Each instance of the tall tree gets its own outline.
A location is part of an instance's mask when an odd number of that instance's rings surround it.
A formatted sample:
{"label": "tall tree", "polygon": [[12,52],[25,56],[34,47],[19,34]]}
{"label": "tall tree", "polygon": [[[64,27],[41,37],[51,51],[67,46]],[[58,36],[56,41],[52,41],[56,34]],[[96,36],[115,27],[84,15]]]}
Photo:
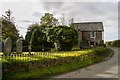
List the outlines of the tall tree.
{"label": "tall tree", "polygon": [[30,44],[32,48],[32,51],[40,51],[45,48],[49,48],[51,45],[51,44],[47,42],[47,38],[45,33],[43,31],[43,27],[41,25],[37,24],[32,24],[34,25],[31,25],[28,29],[27,33],[25,37],[25,41],[27,44],[26,45],[27,49]]}
{"label": "tall tree", "polygon": [[31,38],[32,32],[36,29],[40,30],[41,33],[43,29],[39,24],[34,24],[30,25],[27,29],[27,33],[25,37],[25,40],[27,43],[28,46]]}
{"label": "tall tree", "polygon": [[19,37],[19,33],[17,32],[19,32],[16,28],[15,24],[11,22],[10,15],[12,14],[8,12],[8,13],[5,14],[8,16],[3,16],[0,20],[2,31],[2,41],[4,44],[5,39],[8,37],[12,39],[12,44],[13,48],[11,49],[15,50],[16,42],[17,38]]}
{"label": "tall tree", "polygon": [[42,22],[40,22],[43,27],[44,27],[45,31],[50,28],[50,27],[55,26],[58,24],[58,19],[57,19],[52,15],[54,14],[47,13],[46,12],[44,16],[42,16],[41,21]]}

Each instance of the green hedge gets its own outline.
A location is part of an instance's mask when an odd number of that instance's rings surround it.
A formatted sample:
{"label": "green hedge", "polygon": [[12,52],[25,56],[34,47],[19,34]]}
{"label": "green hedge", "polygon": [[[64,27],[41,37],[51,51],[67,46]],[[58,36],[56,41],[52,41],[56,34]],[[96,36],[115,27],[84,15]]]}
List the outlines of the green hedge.
{"label": "green hedge", "polygon": [[[48,76],[49,76],[60,73],[69,71],[79,68],[99,62],[103,60],[103,58],[100,58],[105,55],[107,51],[107,48],[101,47],[96,47],[98,48],[85,50],[79,51],[73,51],[74,54],[76,52],[77,54],[73,56],[70,56],[69,57],[70,51],[67,51],[65,52],[68,56],[64,57],[59,57],[58,55],[54,55],[54,56],[58,56],[57,58],[47,58],[47,57],[42,60],[35,61],[23,62],[19,61],[13,62],[9,64],[10,63],[3,63],[3,78],[16,78],[14,77],[19,78],[17,77],[22,78],[31,78],[33,77],[38,78],[42,78]],[[54,70],[52,72],[48,73],[47,74],[47,70],[49,72],[50,70]],[[61,68],[62,69],[68,69],[66,70],[57,70]],[[58,52],[57,52],[58,54],[60,53]],[[45,56],[47,55],[42,55]],[[38,70],[37,72],[35,71]],[[43,74],[38,74],[41,73]],[[64,52],[63,53],[64,55]],[[80,55],[77,55],[78,54]],[[24,75],[25,74],[27,75]],[[37,75],[34,75],[35,74]]]}
{"label": "green hedge", "polygon": [[105,43],[106,46],[113,47],[120,47],[120,40],[115,40],[113,41],[109,41]]}
{"label": "green hedge", "polygon": [[80,49],[80,47],[79,46],[75,46],[73,47],[72,47],[71,51],[79,51]]}

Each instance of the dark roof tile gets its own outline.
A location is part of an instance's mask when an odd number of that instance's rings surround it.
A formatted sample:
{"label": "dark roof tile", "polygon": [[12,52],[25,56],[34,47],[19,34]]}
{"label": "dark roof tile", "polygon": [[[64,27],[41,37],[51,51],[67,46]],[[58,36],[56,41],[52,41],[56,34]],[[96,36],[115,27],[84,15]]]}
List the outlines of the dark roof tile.
{"label": "dark roof tile", "polygon": [[[74,28],[81,31],[104,31],[102,22],[86,22],[82,23],[73,23]],[[75,28],[76,27],[78,28]]]}

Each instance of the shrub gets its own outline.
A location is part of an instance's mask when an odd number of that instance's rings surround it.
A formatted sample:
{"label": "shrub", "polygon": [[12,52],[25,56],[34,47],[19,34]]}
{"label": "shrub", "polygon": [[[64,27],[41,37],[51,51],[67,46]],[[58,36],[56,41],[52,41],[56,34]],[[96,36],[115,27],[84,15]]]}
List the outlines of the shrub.
{"label": "shrub", "polygon": [[118,47],[120,46],[120,40],[115,40],[111,42],[111,46]]}
{"label": "shrub", "polygon": [[74,47],[73,46],[71,50],[73,51],[77,51],[81,49],[79,48],[81,47],[75,46]]}
{"label": "shrub", "polygon": [[105,43],[107,46],[116,47],[120,47],[120,40],[115,40],[113,41],[109,41]]}
{"label": "shrub", "polygon": [[60,25],[59,26],[55,26],[51,28],[48,29],[46,33],[47,39],[47,41],[52,42],[53,42],[57,51],[67,51],[71,50],[72,47],[77,44],[78,40],[78,34],[76,30],[70,27],[63,25],[65,26]]}
{"label": "shrub", "polygon": [[103,56],[106,52],[107,54],[107,49],[104,47],[98,47],[94,49],[97,56]]}
{"label": "shrub", "polygon": [[52,52],[55,52],[55,48],[52,48],[48,51]]}
{"label": "shrub", "polygon": [[[32,51],[41,51],[43,49],[49,50],[48,47],[50,48],[52,45],[52,43],[48,43],[47,40],[46,34],[44,32],[43,26],[42,26],[38,24],[35,24],[31,25],[28,29],[27,33],[25,37],[24,46],[29,46],[31,43]],[[34,35],[33,33],[34,31]]]}

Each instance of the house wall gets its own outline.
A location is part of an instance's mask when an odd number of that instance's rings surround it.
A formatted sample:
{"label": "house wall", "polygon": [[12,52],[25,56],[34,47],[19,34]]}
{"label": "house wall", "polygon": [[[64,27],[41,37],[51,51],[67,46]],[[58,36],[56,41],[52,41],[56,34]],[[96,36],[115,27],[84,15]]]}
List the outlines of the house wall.
{"label": "house wall", "polygon": [[[84,32],[86,31],[82,32],[82,43],[84,44],[88,44],[88,41],[93,42],[94,42],[94,38],[91,38],[91,34],[90,31],[88,31]],[[98,31],[94,34],[96,35],[95,40],[95,41],[97,44],[98,45],[102,44],[103,40],[102,42],[102,31]],[[79,38],[79,35],[78,36]],[[79,40],[79,39],[78,38],[78,40]]]}
{"label": "house wall", "polygon": [[79,29],[78,34],[78,40],[81,41],[82,41],[82,33]]}
{"label": "house wall", "polygon": [[102,31],[98,31],[100,32],[96,32],[96,39],[101,40],[102,40]]}
{"label": "house wall", "polygon": [[[86,24],[87,23],[83,24],[75,24],[71,27],[74,28],[77,32],[78,30],[78,45],[80,45],[82,41],[83,44],[88,44],[95,41],[95,43],[96,41],[96,45],[100,45],[104,43],[104,33],[102,32],[104,32],[102,28],[104,26],[101,24],[103,23],[92,23]],[[91,33],[90,32],[94,30],[96,33],[95,32],[96,35],[95,40],[93,39],[95,38],[91,38]],[[81,28],[80,26],[85,26]],[[102,27],[98,27],[101,26],[102,26]],[[87,27],[86,28],[86,26],[87,26]],[[92,27],[91,28],[91,26],[92,26]],[[94,28],[94,26],[95,26],[95,27]],[[84,29],[84,27],[85,27],[85,28]],[[81,30],[81,31],[80,32],[80,30]]]}
{"label": "house wall", "polygon": [[82,33],[79,29],[78,34],[78,46],[81,44],[82,40]]}
{"label": "house wall", "polygon": [[87,44],[87,40],[90,39],[90,32],[82,32],[82,42],[85,44]]}

